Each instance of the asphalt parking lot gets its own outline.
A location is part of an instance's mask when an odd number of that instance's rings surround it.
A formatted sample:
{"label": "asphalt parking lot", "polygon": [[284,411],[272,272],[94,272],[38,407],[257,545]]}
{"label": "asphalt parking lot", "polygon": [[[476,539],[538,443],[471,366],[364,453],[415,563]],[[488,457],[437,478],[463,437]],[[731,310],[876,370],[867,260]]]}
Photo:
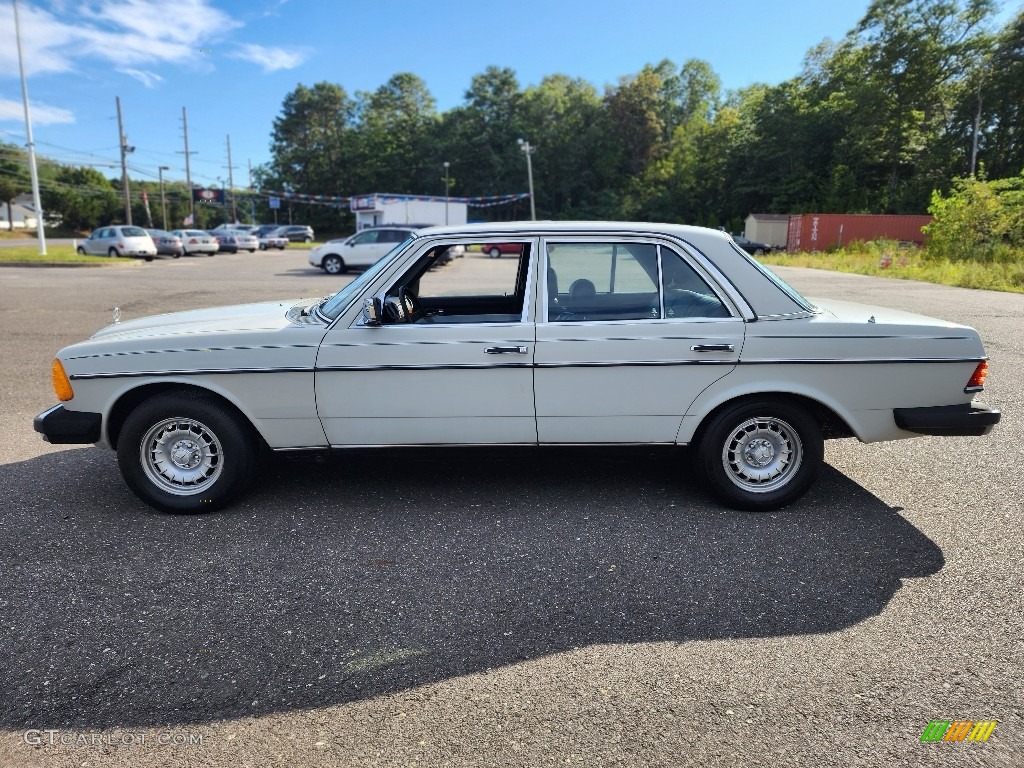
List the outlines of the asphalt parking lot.
{"label": "asphalt parking lot", "polygon": [[[304,251],[291,250],[89,268],[0,268],[1,393],[0,440],[0,621],[0,766],[398,766],[419,765],[752,766],[1024,765],[1022,510],[1024,506],[1024,296],[795,269],[778,270],[804,292],[918,311],[979,328],[992,361],[984,400],[1004,410],[1003,422],[986,438],[932,438],[868,445],[845,439],[827,443],[824,477],[808,496],[781,513],[753,514],[724,510],[689,481],[679,453],[648,451],[469,451],[362,454],[328,462],[277,460],[255,490],[223,514],[178,518],[155,513],[127,491],[111,451],[45,445],[32,430],[32,417],[54,403],[49,377],[53,352],[107,324],[116,305],[125,318],[210,305],[327,294],[346,280],[309,268]],[[998,725],[985,743],[920,743],[921,732],[933,720],[996,720]]]}

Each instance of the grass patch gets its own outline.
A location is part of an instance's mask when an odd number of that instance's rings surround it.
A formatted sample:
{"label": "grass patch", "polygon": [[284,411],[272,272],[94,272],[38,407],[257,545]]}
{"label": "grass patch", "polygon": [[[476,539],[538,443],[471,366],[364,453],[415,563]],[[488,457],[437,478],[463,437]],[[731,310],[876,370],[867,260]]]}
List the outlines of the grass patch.
{"label": "grass patch", "polygon": [[858,243],[850,247],[831,252],[801,253],[773,253],[757,257],[765,263],[771,265],[802,267],[892,278],[914,280],[959,287],[1024,293],[1024,252],[1014,259],[995,262],[957,261],[929,258],[923,248],[899,248],[895,242],[877,241],[870,243]]}
{"label": "grass patch", "polygon": [[47,255],[40,255],[38,251],[38,245],[26,246],[0,246],[0,262],[9,263],[47,263],[52,264],[75,263],[92,263],[108,265],[122,264],[136,260],[131,259],[77,254],[71,245],[47,245]]}

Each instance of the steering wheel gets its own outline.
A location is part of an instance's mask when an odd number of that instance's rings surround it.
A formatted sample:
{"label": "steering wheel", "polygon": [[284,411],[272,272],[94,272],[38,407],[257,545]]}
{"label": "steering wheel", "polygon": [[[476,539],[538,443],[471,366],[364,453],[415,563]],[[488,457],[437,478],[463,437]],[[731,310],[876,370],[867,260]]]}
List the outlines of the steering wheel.
{"label": "steering wheel", "polygon": [[424,317],[422,306],[412,290],[404,286],[399,288],[397,296],[386,296],[384,303],[384,313],[388,323],[415,323]]}

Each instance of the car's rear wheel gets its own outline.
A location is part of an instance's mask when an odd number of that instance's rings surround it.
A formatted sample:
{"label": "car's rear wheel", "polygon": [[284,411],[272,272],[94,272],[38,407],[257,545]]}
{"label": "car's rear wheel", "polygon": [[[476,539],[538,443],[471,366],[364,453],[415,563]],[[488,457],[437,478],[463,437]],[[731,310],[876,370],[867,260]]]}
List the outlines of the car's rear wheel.
{"label": "car's rear wheel", "polygon": [[116,258],[119,256],[118,252],[115,248],[111,247],[108,251],[108,256],[111,258]]}
{"label": "car's rear wheel", "polygon": [[747,400],[727,407],[716,415],[704,430],[698,444],[697,462],[700,475],[723,502],[734,508],[752,511],[775,510],[794,502],[808,490],[818,475],[823,459],[823,438],[820,426],[811,414],[798,405],[780,400]]}
{"label": "car's rear wheel", "polygon": [[500,258],[501,252],[498,247],[491,247],[488,251],[489,256],[492,258]]}
{"label": "car's rear wheel", "polygon": [[119,466],[126,483],[146,503],[162,511],[174,514],[193,514],[218,510],[250,484],[255,474],[258,456],[255,447],[258,439],[247,424],[214,399],[201,394],[178,393],[157,396],[141,404],[129,415],[120,432],[117,449]]}
{"label": "car's rear wheel", "polygon": [[344,260],[338,255],[334,254],[330,254],[325,256],[321,265],[325,272],[332,275],[342,274],[347,269]]}

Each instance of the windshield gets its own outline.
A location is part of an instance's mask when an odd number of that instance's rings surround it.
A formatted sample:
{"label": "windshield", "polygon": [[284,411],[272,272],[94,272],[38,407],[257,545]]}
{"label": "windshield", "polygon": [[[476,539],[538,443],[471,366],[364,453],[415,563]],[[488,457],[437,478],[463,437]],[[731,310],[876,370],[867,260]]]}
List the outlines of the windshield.
{"label": "windshield", "polygon": [[413,238],[409,238],[398,245],[367,269],[358,277],[335,294],[322,306],[318,309],[319,313],[333,320],[343,313],[353,300],[358,296],[365,286],[372,282],[376,277],[391,262],[391,257],[408,244]]}

